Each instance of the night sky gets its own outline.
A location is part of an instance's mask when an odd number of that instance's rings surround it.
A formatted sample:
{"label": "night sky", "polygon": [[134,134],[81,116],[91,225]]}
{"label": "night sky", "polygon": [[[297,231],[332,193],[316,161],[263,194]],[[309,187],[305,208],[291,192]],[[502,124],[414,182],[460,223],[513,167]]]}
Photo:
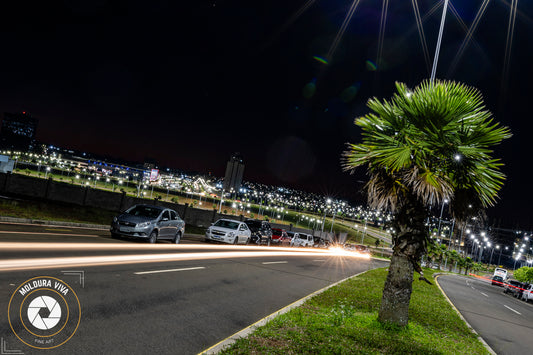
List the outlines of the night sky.
{"label": "night sky", "polygon": [[[402,81],[413,87],[430,75],[420,42],[411,1],[390,1],[380,64],[376,69],[382,1],[361,0],[334,53],[328,59],[328,54],[352,2],[339,0],[303,1],[159,1],[99,0],[27,1],[19,0],[0,4],[0,112],[28,112],[39,119],[38,140],[60,146],[142,162],[147,158],[155,159],[161,165],[188,171],[223,176],[226,162],[233,152],[241,152],[246,164],[244,180],[290,187],[334,197],[365,201],[359,191],[366,180],[364,169],[351,176],[341,171],[340,158],[347,142],[359,142],[360,132],[353,124],[353,119],[367,113],[366,102],[372,96],[389,98],[394,89],[394,81]],[[436,78],[459,80],[480,89],[496,120],[510,127],[514,136],[496,149],[496,156],[502,158],[508,178],[497,207],[488,210],[493,222],[507,227],[532,229],[533,191],[531,187],[531,97],[533,25],[533,4],[529,1],[519,1],[510,59],[507,66],[504,61],[511,1],[491,0],[470,43],[457,63],[453,64],[466,33],[450,11],[447,17]],[[441,13],[440,8],[424,21],[424,31],[431,61],[435,50]],[[483,0],[451,1],[467,27],[473,23]],[[417,0],[422,18],[438,0]]]}

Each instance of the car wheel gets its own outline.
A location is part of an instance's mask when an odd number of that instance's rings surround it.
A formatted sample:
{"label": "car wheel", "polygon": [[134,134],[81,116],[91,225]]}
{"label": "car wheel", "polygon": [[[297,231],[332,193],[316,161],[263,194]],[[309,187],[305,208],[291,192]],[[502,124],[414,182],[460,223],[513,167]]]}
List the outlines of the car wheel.
{"label": "car wheel", "polygon": [[181,239],[181,232],[177,232],[173,240],[173,241],[175,244],[179,244]]}
{"label": "car wheel", "polygon": [[157,242],[157,233],[156,231],[152,231],[149,236],[148,241],[149,243],[153,244]]}
{"label": "car wheel", "polygon": [[233,244],[236,245],[238,244],[238,236],[235,236],[235,238]]}
{"label": "car wheel", "polygon": [[271,238],[268,238],[267,241],[267,246],[270,246],[271,244]]}
{"label": "car wheel", "polygon": [[250,244],[250,237],[248,237],[245,244],[248,245]]}

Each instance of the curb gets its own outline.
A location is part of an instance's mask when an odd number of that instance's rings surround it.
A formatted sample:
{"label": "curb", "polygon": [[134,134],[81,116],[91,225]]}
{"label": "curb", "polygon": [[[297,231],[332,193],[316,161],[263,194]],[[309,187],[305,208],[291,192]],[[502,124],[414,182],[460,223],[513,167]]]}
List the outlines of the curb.
{"label": "curb", "polygon": [[259,320],[249,326],[219,342],[211,347],[199,353],[198,355],[206,355],[217,354],[234,343],[239,339],[248,336],[258,328],[265,325],[266,323],[280,315],[284,314],[301,305],[310,298],[322,293],[328,289],[348,280],[361,275],[367,272],[367,270],[338,281],[312,293]]}
{"label": "curb", "polygon": [[441,276],[445,275],[449,275],[451,274],[446,274],[438,273],[433,275],[434,277],[435,282],[442,294],[458,315],[465,323],[472,333],[476,335],[478,339],[484,346],[490,354],[497,355],[497,354],[486,342],[479,334],[467,321],[451,301],[441,287],[438,282],[438,277]]}
{"label": "curb", "polygon": [[93,229],[104,230],[108,230],[110,226],[106,225],[83,223],[70,222],[56,221],[43,220],[24,218],[6,217],[0,216],[0,222],[13,223],[29,224],[44,225],[48,225],[63,226],[84,228]]}

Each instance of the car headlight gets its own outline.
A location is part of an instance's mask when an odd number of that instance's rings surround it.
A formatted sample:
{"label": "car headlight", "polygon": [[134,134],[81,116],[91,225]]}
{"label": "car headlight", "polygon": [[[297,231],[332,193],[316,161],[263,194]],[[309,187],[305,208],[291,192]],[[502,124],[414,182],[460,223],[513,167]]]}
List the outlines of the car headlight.
{"label": "car headlight", "polygon": [[137,227],[140,228],[144,228],[148,227],[151,223],[152,222],[145,222],[137,224]]}
{"label": "car headlight", "polygon": [[114,218],[113,216],[113,221],[115,224],[118,220],[116,216]]}
{"label": "car headlight", "polygon": [[235,233],[233,232],[229,232],[228,235],[228,237],[234,237],[235,235]]}

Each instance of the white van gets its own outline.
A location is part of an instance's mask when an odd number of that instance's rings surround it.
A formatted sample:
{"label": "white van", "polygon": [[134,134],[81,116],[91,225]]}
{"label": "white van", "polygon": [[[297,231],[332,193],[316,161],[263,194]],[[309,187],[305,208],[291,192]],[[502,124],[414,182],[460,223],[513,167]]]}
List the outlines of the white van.
{"label": "white van", "polygon": [[314,244],[314,240],[313,236],[308,234],[302,233],[295,233],[294,236],[291,241],[290,246],[303,247],[312,247]]}

